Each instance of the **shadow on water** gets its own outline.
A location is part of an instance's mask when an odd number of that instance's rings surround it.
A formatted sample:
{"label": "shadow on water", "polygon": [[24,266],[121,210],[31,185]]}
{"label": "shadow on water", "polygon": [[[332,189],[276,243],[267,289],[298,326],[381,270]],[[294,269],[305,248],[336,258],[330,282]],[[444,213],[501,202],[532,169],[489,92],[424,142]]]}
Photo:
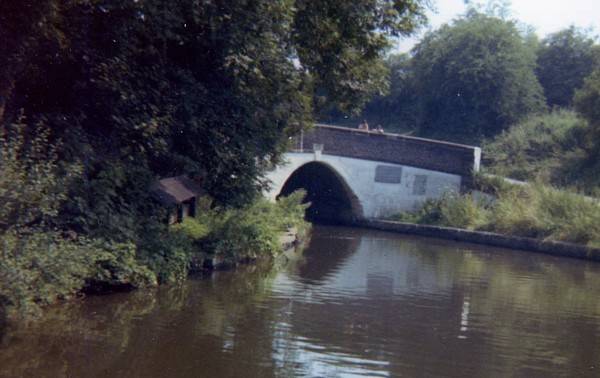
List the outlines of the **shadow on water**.
{"label": "shadow on water", "polygon": [[[192,279],[180,285],[166,286],[153,290],[146,290],[93,297],[48,308],[43,318],[36,322],[11,326],[0,346],[0,377],[150,377],[173,376],[181,377],[224,376],[274,377],[273,366],[258,363],[251,366],[244,364],[231,364],[224,350],[228,350],[244,361],[252,361],[255,353],[266,357],[270,357],[272,331],[268,327],[277,312],[268,307],[257,311],[254,305],[267,298],[278,270],[269,263],[241,267],[236,272],[217,272],[209,277]],[[241,334],[240,329],[248,331]]]}
{"label": "shadow on water", "polygon": [[[334,272],[339,270],[343,265],[346,260],[356,252],[360,243],[360,238],[353,234],[353,229],[347,229],[345,233],[340,233],[339,228],[323,226],[314,229],[310,242],[304,251],[303,256],[303,263],[296,265],[297,275],[304,281],[309,281],[316,284],[322,282]],[[333,239],[332,235],[337,235]]]}
{"label": "shadow on water", "polygon": [[0,346],[7,331],[7,316],[5,306],[1,297],[0,298]]}
{"label": "shadow on water", "polygon": [[299,189],[305,189],[307,193],[306,202],[310,202],[311,206],[307,210],[306,219],[314,223],[335,225],[338,224],[347,224],[362,213],[358,199],[345,181],[335,170],[324,163],[318,162],[310,162],[297,169],[288,179],[284,185],[279,196],[286,196]]}

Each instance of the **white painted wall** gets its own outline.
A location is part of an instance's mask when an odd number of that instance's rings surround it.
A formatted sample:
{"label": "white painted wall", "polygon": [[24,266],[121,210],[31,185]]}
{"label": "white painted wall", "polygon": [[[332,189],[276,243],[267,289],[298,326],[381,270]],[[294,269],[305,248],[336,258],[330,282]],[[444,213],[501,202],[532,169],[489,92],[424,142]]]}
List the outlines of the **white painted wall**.
{"label": "white painted wall", "polygon": [[[362,216],[366,218],[374,218],[385,217],[401,211],[408,211],[416,209],[422,202],[429,198],[438,198],[447,191],[460,192],[461,176],[407,166],[337,156],[310,152],[312,153],[285,153],[285,159],[287,163],[279,167],[266,176],[272,181],[271,189],[264,195],[273,201],[281,191],[286,181],[296,169],[307,163],[315,161],[325,164],[332,168],[343,178],[359,200],[363,210]],[[400,184],[383,183],[375,182],[375,169],[379,165],[402,167],[402,177]],[[425,195],[413,195],[413,186],[416,175],[424,175],[428,178]]]}

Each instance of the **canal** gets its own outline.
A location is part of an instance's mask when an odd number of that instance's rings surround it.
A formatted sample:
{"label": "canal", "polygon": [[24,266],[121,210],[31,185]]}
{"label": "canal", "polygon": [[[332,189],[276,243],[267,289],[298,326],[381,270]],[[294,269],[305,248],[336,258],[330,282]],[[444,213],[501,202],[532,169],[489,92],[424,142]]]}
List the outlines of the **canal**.
{"label": "canal", "polygon": [[179,286],[94,297],[51,308],[40,322],[7,330],[0,341],[0,376],[9,377],[467,377],[600,377],[600,264],[536,254],[358,229],[316,226],[309,246],[294,260],[279,266],[250,265],[233,272],[220,272],[204,278],[192,279]]}

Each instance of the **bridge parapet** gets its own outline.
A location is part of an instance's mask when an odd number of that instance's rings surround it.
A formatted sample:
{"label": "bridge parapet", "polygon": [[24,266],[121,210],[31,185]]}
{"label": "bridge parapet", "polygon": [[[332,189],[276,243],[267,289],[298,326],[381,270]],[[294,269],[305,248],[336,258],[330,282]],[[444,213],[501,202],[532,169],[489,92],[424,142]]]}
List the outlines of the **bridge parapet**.
{"label": "bridge parapet", "polygon": [[469,176],[474,171],[479,171],[481,151],[478,147],[389,133],[383,133],[321,124],[317,124],[314,128],[303,133],[294,140],[293,151],[313,152],[313,145],[320,153],[332,155],[404,165],[465,176]]}

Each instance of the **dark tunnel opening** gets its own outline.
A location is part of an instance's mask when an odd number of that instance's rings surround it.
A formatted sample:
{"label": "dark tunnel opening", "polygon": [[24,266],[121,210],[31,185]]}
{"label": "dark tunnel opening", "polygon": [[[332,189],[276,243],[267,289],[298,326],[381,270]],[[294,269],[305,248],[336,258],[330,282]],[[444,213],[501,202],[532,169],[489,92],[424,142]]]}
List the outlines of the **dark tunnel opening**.
{"label": "dark tunnel opening", "polygon": [[360,216],[360,208],[358,204],[358,200],[344,181],[333,169],[322,163],[312,162],[304,165],[299,168],[288,178],[283,187],[279,196],[286,196],[301,188],[307,191],[307,195],[305,201],[312,204],[307,210],[306,215],[307,220],[314,223],[331,224],[348,224]]}

